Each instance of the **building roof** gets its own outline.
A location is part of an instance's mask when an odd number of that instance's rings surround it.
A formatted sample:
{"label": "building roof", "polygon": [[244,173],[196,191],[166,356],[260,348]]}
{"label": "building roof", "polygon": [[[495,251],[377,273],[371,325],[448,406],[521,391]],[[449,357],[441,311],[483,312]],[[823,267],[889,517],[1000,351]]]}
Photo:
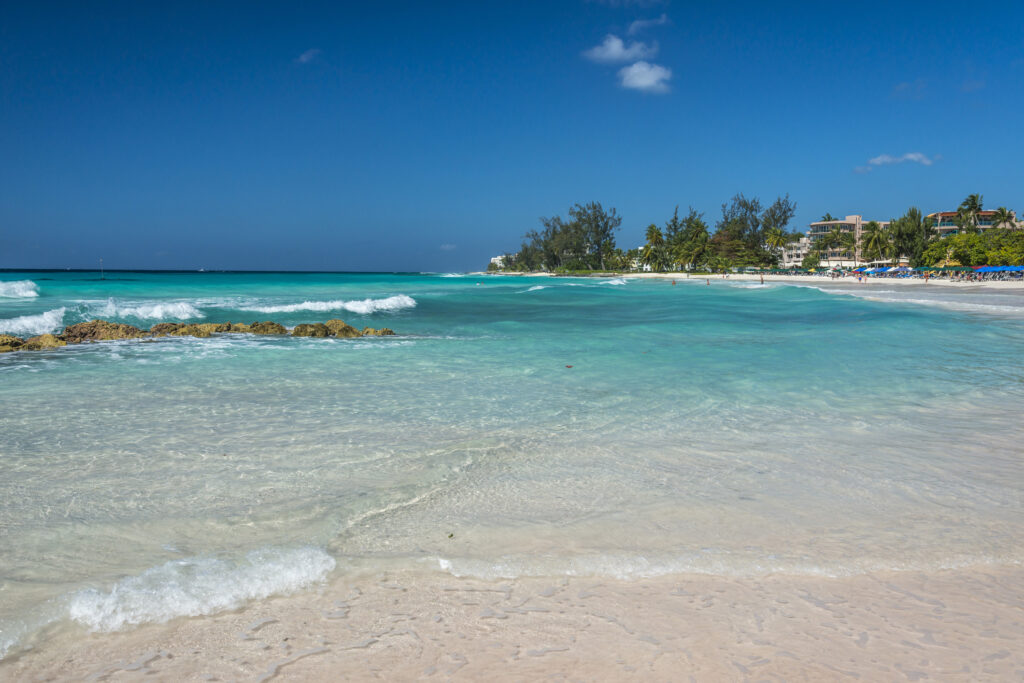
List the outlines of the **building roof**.
{"label": "building roof", "polygon": [[[954,217],[958,215],[959,211],[942,211],[942,212],[929,213],[927,217]],[[977,216],[991,216],[996,214],[996,210],[984,210],[977,212]]]}

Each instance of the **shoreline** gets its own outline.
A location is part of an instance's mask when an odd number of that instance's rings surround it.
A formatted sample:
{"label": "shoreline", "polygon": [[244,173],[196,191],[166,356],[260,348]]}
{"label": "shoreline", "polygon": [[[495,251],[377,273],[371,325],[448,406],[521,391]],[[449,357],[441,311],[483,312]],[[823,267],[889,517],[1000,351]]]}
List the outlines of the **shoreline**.
{"label": "shoreline", "polygon": [[[926,282],[921,278],[907,278],[865,277],[860,281],[854,276],[835,278],[813,275],[797,275],[763,274],[764,282],[811,284],[817,285],[828,284],[860,285],[937,286],[975,291],[990,289],[1017,289],[1024,290],[1024,279],[1013,281],[990,280],[969,282],[955,282],[945,278],[931,278]],[[722,274],[704,274],[687,276],[686,272],[612,272],[582,275],[565,275],[543,272],[506,272],[496,273],[478,272],[471,275],[536,277],[559,278],[610,278],[670,280],[682,281],[689,280],[709,280],[713,282],[728,281],[760,282],[762,275],[755,273],[730,273],[727,277]]]}
{"label": "shoreline", "polygon": [[361,577],[337,577],[324,585],[287,597],[274,598],[213,616],[184,618],[107,635],[65,630],[36,648],[0,662],[0,677],[20,679],[93,679],[149,676],[157,680],[340,680],[435,678],[517,680],[556,676],[609,680],[664,679],[729,680],[770,677],[885,680],[955,677],[967,680],[1009,680],[1024,672],[1024,567],[987,565],[955,570],[874,573],[840,578],[776,575],[742,578],[706,575],[681,575],[625,580],[594,577],[523,578],[498,582],[456,577],[442,573],[406,570]]}

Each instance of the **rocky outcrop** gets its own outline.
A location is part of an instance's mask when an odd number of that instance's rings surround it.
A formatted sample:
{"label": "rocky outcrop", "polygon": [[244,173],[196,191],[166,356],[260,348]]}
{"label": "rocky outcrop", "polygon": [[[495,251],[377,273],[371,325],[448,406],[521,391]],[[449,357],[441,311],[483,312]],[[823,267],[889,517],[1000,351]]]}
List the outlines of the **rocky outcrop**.
{"label": "rocky outcrop", "polygon": [[24,340],[16,336],[5,334],[0,334],[0,354],[17,350],[24,344]]}
{"label": "rocky outcrop", "polygon": [[324,324],[328,329],[331,336],[346,338],[353,338],[362,336],[362,333],[356,328],[339,319],[331,319]]}
{"label": "rocky outcrop", "polygon": [[178,330],[187,326],[183,323],[175,323],[168,322],[164,323],[160,323],[153,325],[150,329],[150,333],[154,335],[161,336],[175,333]]}
{"label": "rocky outcrop", "polygon": [[315,323],[313,324],[300,324],[295,327],[292,332],[292,336],[307,337],[325,337],[329,336],[330,332],[327,326],[322,323]]}
{"label": "rocky outcrop", "polygon": [[394,331],[389,328],[384,328],[376,329],[371,327],[367,327],[362,330],[362,336],[388,336],[395,335]]}
{"label": "rocky outcrop", "polygon": [[18,350],[41,350],[66,346],[67,342],[52,334],[44,334],[28,338]]}
{"label": "rocky outcrop", "polygon": [[[32,337],[26,340],[7,334],[0,334],[0,353],[24,350],[39,350],[89,342],[147,337],[188,336],[204,338],[221,333],[248,333],[262,335],[288,335],[288,330],[282,325],[273,321],[255,322],[251,324],[230,323],[195,323],[167,322],[154,324],[148,331],[129,325],[99,319],[68,326],[61,335],[45,334]],[[388,336],[396,334],[390,329],[366,327],[361,331],[339,319],[333,319],[323,323],[299,324],[291,331],[291,336],[324,338],[330,336],[342,338],[356,338],[364,336]]]}
{"label": "rocky outcrop", "polygon": [[255,322],[250,325],[250,331],[252,334],[263,335],[281,335],[289,333],[285,327],[275,322],[267,321],[263,322]]}
{"label": "rocky outcrop", "polygon": [[110,322],[100,319],[81,323],[66,327],[62,337],[68,343],[73,344],[86,342],[137,338],[147,336],[147,333],[136,327],[130,325]]}

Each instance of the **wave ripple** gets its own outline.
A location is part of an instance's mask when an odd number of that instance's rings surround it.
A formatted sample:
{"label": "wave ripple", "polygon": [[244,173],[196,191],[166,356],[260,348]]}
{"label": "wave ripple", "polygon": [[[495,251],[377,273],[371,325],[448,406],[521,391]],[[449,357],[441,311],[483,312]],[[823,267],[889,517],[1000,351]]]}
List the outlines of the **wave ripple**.
{"label": "wave ripple", "polygon": [[91,589],[80,591],[71,597],[68,607],[70,618],[96,631],[113,631],[144,623],[162,623],[180,616],[200,616],[237,608],[248,601],[263,599],[273,595],[290,593],[324,579],[337,563],[323,549],[307,547],[296,549],[268,548],[248,553],[244,561],[236,563],[220,559],[199,557],[172,561],[120,581],[108,592]]}

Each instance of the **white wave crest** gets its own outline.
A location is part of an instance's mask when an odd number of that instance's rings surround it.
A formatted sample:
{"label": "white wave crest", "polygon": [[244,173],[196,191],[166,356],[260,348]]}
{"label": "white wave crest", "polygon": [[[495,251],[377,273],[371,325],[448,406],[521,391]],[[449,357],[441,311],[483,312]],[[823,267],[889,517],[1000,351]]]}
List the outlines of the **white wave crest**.
{"label": "white wave crest", "polygon": [[0,297],[5,298],[34,298],[39,296],[39,288],[32,280],[21,280],[19,281],[10,281],[0,282]]}
{"label": "white wave crest", "polygon": [[66,309],[62,307],[39,314],[22,316],[8,319],[0,319],[0,333],[19,335],[37,335],[52,332],[61,327],[63,322],[63,317]]}
{"label": "white wave crest", "polygon": [[365,315],[380,311],[393,311],[411,308],[417,305],[414,299],[406,295],[395,295],[381,299],[369,299],[344,301],[340,300],[332,301],[306,301],[302,303],[272,306],[257,306],[240,309],[264,313],[286,313],[302,311],[326,311],[345,310],[355,313]]}
{"label": "white wave crest", "polygon": [[600,284],[615,285],[617,286],[626,285],[627,283],[626,279],[622,278],[615,278],[613,279],[600,281]]}
{"label": "white wave crest", "polygon": [[547,288],[547,286],[543,285],[536,285],[522,291],[527,292],[529,292],[542,290]]}
{"label": "white wave crest", "polygon": [[108,317],[133,317],[141,319],[180,319],[205,318],[204,314],[189,302],[166,302],[133,304],[120,304],[112,299],[93,310],[96,315]]}
{"label": "white wave crest", "polygon": [[248,601],[263,599],[273,595],[290,593],[322,580],[336,567],[335,559],[320,548],[307,547],[296,549],[268,548],[250,552],[243,561],[237,562],[201,557],[172,561],[119,581],[108,591],[90,589],[79,591],[71,596],[68,603],[68,613],[71,618],[95,631],[116,631],[131,625],[146,623],[162,623],[176,617],[206,615],[239,607]]}

